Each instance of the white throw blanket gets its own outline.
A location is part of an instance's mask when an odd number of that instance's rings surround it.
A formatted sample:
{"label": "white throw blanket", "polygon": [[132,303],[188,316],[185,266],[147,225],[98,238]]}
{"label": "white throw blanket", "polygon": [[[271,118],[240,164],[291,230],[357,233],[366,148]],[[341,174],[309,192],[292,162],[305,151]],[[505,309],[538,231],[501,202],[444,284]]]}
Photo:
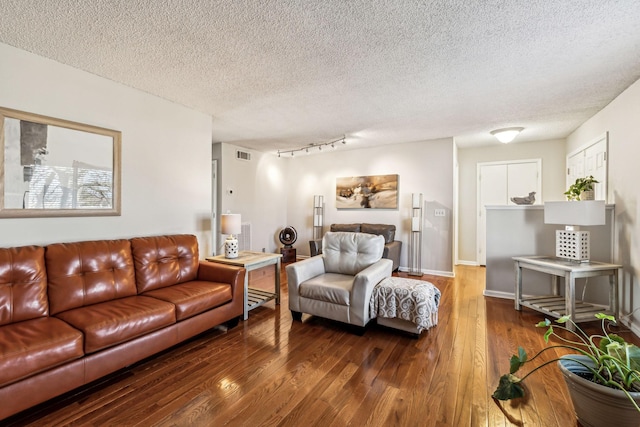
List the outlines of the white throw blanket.
{"label": "white throw blanket", "polygon": [[436,325],[438,321],[438,310],[441,291],[429,282],[397,277],[389,277],[380,282],[373,290],[370,302],[370,315],[372,319],[376,317],[397,318],[414,323],[419,333]]}

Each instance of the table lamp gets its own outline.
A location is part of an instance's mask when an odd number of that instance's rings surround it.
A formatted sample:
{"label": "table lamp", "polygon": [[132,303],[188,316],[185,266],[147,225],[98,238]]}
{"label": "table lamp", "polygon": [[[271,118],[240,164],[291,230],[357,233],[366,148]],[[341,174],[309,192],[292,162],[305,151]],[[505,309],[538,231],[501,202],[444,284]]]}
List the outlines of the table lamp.
{"label": "table lamp", "polygon": [[589,201],[573,201],[545,202],[544,207],[544,224],[565,224],[565,230],[556,230],[556,257],[581,262],[588,262],[590,258],[590,232],[585,230],[580,230],[580,226],[605,225],[605,202],[602,200],[593,200]]}
{"label": "table lamp", "polygon": [[228,236],[225,242],[225,257],[230,259],[238,257],[238,241],[234,234],[240,234],[241,230],[241,214],[221,214],[221,234],[226,234]]}

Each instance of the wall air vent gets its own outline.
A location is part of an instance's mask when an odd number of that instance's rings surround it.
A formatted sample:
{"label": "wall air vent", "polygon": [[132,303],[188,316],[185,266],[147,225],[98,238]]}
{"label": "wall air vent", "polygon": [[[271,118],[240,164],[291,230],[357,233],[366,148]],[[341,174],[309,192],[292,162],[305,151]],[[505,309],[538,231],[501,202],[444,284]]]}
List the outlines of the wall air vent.
{"label": "wall air vent", "polygon": [[236,150],[236,158],[239,160],[251,161],[251,155],[249,152],[239,151],[241,150]]}

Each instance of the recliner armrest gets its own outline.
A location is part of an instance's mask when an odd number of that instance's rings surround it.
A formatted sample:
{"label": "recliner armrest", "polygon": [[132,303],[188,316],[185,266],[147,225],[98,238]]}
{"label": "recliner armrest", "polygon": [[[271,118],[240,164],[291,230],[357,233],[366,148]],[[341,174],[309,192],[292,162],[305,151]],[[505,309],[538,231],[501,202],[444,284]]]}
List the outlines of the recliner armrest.
{"label": "recliner armrest", "polygon": [[316,256],[322,254],[322,239],[317,239],[315,240],[311,240],[309,241],[310,249],[310,255],[311,257]]}
{"label": "recliner armrest", "polygon": [[[392,273],[393,261],[383,258],[362,271],[355,276],[352,291],[352,300],[351,308],[353,309],[352,314],[355,318],[351,320],[359,325],[364,326],[367,322],[369,318],[369,303],[373,289],[377,284],[385,278],[390,277]],[[357,307],[365,311],[358,310],[354,312]]]}
{"label": "recliner armrest", "polygon": [[298,289],[301,283],[317,276],[325,273],[324,261],[322,256],[316,256],[293,263],[286,266],[288,292],[289,298],[289,306],[291,310],[300,312]]}

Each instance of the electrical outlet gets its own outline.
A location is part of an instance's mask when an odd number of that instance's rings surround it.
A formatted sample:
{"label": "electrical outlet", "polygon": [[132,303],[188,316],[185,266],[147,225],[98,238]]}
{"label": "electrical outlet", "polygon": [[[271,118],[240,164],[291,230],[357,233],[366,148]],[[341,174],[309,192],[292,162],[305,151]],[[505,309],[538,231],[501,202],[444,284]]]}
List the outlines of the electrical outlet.
{"label": "electrical outlet", "polygon": [[445,209],[434,209],[434,216],[439,217],[444,217],[446,214]]}

